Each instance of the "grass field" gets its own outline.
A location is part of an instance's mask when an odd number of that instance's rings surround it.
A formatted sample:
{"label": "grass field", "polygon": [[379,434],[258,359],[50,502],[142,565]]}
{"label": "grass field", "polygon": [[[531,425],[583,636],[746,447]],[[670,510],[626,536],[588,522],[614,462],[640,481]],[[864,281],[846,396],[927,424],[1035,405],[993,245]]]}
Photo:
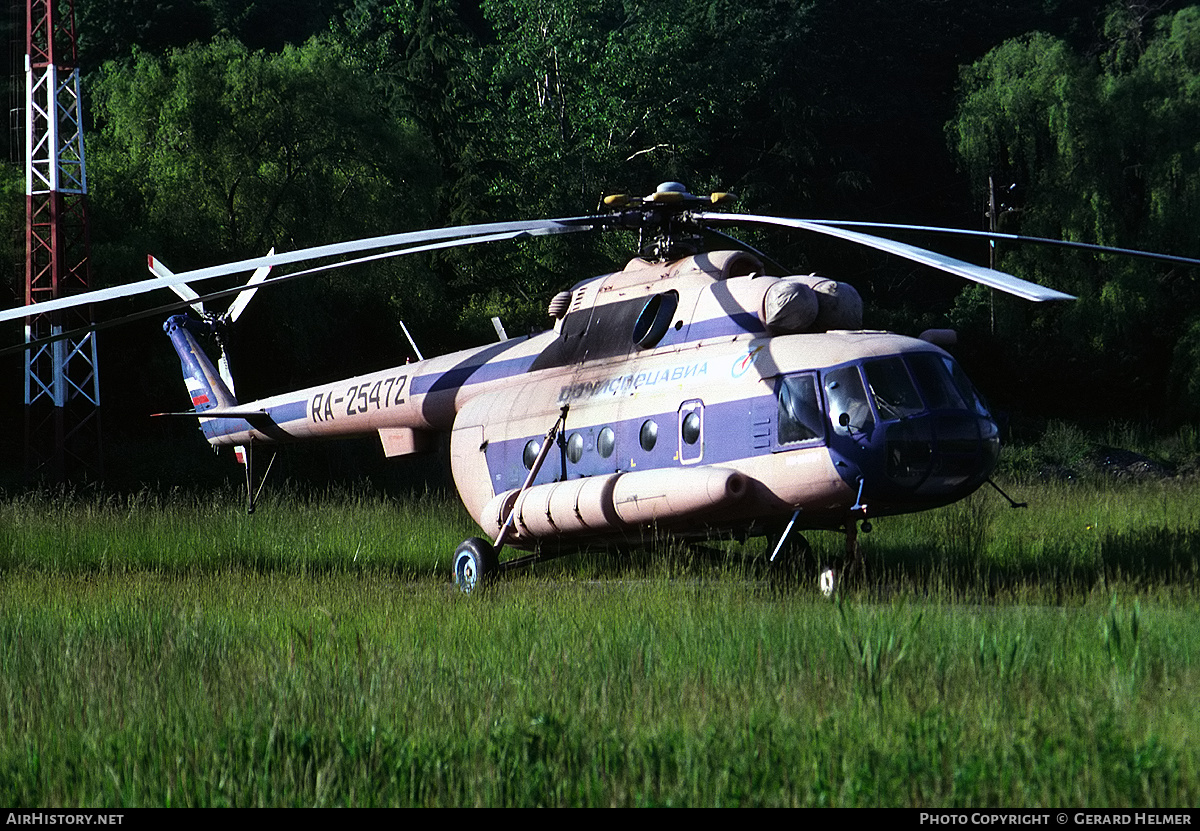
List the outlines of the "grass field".
{"label": "grass field", "polygon": [[[1200,620],[1195,613],[1200,577],[1200,486],[1192,479],[1038,482],[1004,482],[1031,507],[1015,511],[990,491],[940,511],[879,521],[863,542],[867,576],[835,601],[769,579],[761,567],[764,542],[727,543],[705,557],[670,543],[646,556],[579,555],[506,579],[481,596],[459,597],[449,583],[449,554],[475,528],[452,498],[431,494],[400,500],[365,489],[308,495],[284,488],[247,518],[236,494],[14,495],[0,503],[0,802],[15,808],[258,805],[817,805],[1192,807],[1200,802]],[[840,551],[840,536],[813,534],[818,557]]]}

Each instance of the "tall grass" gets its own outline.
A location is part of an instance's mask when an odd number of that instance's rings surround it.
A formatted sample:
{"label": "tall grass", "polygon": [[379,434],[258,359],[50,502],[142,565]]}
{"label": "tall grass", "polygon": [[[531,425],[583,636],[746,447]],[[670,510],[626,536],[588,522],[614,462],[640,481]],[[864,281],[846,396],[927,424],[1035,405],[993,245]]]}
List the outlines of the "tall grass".
{"label": "tall grass", "polygon": [[428,494],[410,499],[387,498],[364,487],[308,493],[284,486],[262,499],[254,515],[248,515],[236,492],[197,493],[174,491],[164,494],[150,491],[114,496],[60,492],[32,492],[0,502],[0,568],[30,567],[48,571],[137,570],[191,572],[230,568],[258,571],[310,571],[351,570],[379,566],[414,574],[431,572],[446,563],[457,544],[474,526],[456,501],[442,495]]}
{"label": "tall grass", "polygon": [[[860,538],[868,569],[878,579],[925,585],[945,583],[971,595],[1002,590],[1036,590],[1055,598],[1063,591],[1086,592],[1116,581],[1128,588],[1170,590],[1192,594],[1200,580],[1200,482],[1167,480],[1140,483],[1091,481],[1005,482],[1005,489],[1027,506],[1015,509],[986,488],[958,503],[936,511],[877,520],[873,534]],[[840,540],[823,540],[830,557]]]}
{"label": "tall grass", "polygon": [[[637,805],[1194,806],[1200,798],[1200,720],[1192,699],[1200,677],[1200,621],[1194,615],[1199,518],[1195,485],[1013,484],[1031,507],[1014,511],[989,493],[933,513],[882,519],[864,540],[867,579],[834,602],[760,579],[763,543],[726,544],[710,559],[675,544],[642,558],[588,554],[507,578],[479,597],[460,598],[449,584],[449,553],[473,528],[460,507],[439,495],[399,501],[364,489],[308,495],[285,489],[246,518],[235,495],[22,495],[0,503],[0,801],[13,807],[183,805]],[[812,535],[818,557],[839,553],[841,537]]]}

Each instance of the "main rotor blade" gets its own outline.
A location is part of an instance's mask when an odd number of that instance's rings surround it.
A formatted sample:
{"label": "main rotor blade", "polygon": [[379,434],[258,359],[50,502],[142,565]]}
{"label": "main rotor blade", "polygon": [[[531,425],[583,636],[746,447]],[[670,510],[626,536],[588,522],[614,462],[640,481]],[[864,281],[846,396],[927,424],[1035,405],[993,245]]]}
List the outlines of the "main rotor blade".
{"label": "main rotor blade", "polygon": [[949,228],[938,226],[924,226],[888,223],[818,219],[808,221],[822,225],[830,225],[849,228],[856,227],[954,235],[1061,247],[1098,253],[1106,253],[1200,267],[1200,259],[1119,247],[1050,238],[977,230]]}
{"label": "main rotor blade", "polygon": [[887,239],[808,220],[754,215],[706,213],[701,212],[691,215],[705,223],[726,224],[756,224],[795,228],[838,238],[896,255],[1035,302],[1054,300],[1072,300],[1074,296],[1027,281],[1006,273],[975,265],[924,249]]}
{"label": "main rotor blade", "polygon": [[489,241],[489,235],[504,234],[539,236],[589,230],[603,222],[603,217],[584,217],[493,223],[433,229],[381,236],[314,247],[178,273],[168,277],[155,278],[1,311],[0,323],[73,307],[136,295],[157,289],[246,271],[312,259],[317,259],[382,248],[441,240],[456,240],[457,246]]}
{"label": "main rotor blade", "polygon": [[[519,239],[531,235],[528,231],[511,231],[511,232],[477,236],[466,239],[451,240],[389,251],[276,276],[262,281],[257,288],[281,283],[312,274],[363,263],[411,254],[484,243]],[[59,333],[54,336],[8,347],[0,348],[0,357],[15,353],[38,348],[48,343],[80,336],[96,331],[179,310],[192,304],[187,300],[180,300],[150,309],[140,311],[117,318]],[[230,297],[246,290],[244,285],[199,296],[193,302],[205,302]],[[567,229],[561,232],[588,230],[587,226]]]}

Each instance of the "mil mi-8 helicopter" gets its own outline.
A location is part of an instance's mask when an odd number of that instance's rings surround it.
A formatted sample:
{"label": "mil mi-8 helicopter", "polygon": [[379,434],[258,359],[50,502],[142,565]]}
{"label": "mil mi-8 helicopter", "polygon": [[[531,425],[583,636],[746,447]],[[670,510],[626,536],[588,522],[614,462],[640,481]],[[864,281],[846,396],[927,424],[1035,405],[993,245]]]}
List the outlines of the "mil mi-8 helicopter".
{"label": "mil mi-8 helicopter", "polygon": [[[848,229],[851,223],[711,212],[731,195],[696,196],[671,181],[645,197],[607,196],[606,214],[433,229],[300,250],[175,274],[150,257],[153,279],[2,312],[0,320],[172,287],[202,315],[174,314],[163,326],[179,356],[192,411],[210,445],[235,447],[246,469],[249,506],[253,510],[252,450],[261,445],[377,434],[387,457],[429,451],[448,432],[453,478],[466,509],[488,536],[466,539],[453,554],[453,581],[468,594],[503,570],[581,546],[641,539],[659,531],[682,537],[771,534],[773,562],[800,529],[825,529],[845,533],[848,565],[853,559],[858,534],[872,518],[931,509],[962,499],[988,481],[1001,448],[997,422],[969,379],[933,332],[918,338],[862,329],[862,301],[852,286],[812,275],[770,276],[765,256],[747,250],[701,251],[699,232],[732,225],[776,226],[829,235],[891,253],[1032,301],[1070,300],[1071,295],[906,244]],[[644,253],[616,272],[584,280],[550,301],[551,330],[248,402],[237,401],[224,357],[223,331],[257,288],[319,271],[386,257],[480,243],[612,228],[638,231]],[[199,297],[187,283],[257,269],[245,287]],[[272,266],[368,251],[380,252],[269,278]],[[241,292],[224,316],[204,312],[202,301]],[[203,335],[216,335],[223,354],[217,367],[199,344]],[[840,572],[831,566],[818,575],[823,592],[833,592]],[[534,552],[500,561],[504,547]]]}

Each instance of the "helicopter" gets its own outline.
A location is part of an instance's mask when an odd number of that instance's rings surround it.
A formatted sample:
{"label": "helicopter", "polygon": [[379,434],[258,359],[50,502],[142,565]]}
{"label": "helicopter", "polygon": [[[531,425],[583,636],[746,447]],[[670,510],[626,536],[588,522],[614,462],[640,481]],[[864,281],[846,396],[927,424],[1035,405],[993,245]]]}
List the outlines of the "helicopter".
{"label": "helicopter", "polygon": [[[911,260],[1034,302],[1072,300],[1072,296],[1010,275],[852,228],[856,226],[914,227],[739,214],[712,210],[733,200],[732,194],[693,195],[681,184],[668,181],[646,196],[610,195],[597,215],[439,228],[309,248],[178,273],[149,257],[152,279],[0,312],[0,321],[172,287],[200,315],[174,314],[162,325],[177,353],[193,409],[168,415],[195,419],[210,445],[234,447],[245,468],[248,510],[254,511],[252,450],[269,445],[377,434],[386,457],[429,452],[448,434],[451,471],[462,502],[483,533],[459,544],[451,562],[454,584],[468,595],[491,582],[499,573],[582,547],[638,541],[662,533],[683,539],[764,535],[774,542],[770,563],[803,547],[802,530],[843,532],[847,556],[817,574],[820,590],[830,595],[855,561],[858,534],[879,517],[922,511],[960,501],[990,480],[1000,452],[1000,428],[983,397],[946,348],[953,334],[937,329],[915,337],[863,329],[861,296],[850,285],[815,275],[787,274],[749,246],[707,252],[699,235],[732,226],[781,227],[832,236]],[[285,280],[371,260],[466,245],[610,229],[638,232],[641,252],[618,271],[582,280],[549,301],[550,330],[417,361],[252,401],[238,401],[224,354],[224,333],[254,291]],[[247,285],[200,297],[188,283],[253,270]],[[271,278],[271,267],[349,254],[349,258]],[[206,313],[202,301],[238,295],[225,314]],[[222,354],[215,365],[199,341],[214,335]],[[1020,238],[1080,248],[1110,249],[1078,243]],[[521,552],[501,560],[506,547]]]}

